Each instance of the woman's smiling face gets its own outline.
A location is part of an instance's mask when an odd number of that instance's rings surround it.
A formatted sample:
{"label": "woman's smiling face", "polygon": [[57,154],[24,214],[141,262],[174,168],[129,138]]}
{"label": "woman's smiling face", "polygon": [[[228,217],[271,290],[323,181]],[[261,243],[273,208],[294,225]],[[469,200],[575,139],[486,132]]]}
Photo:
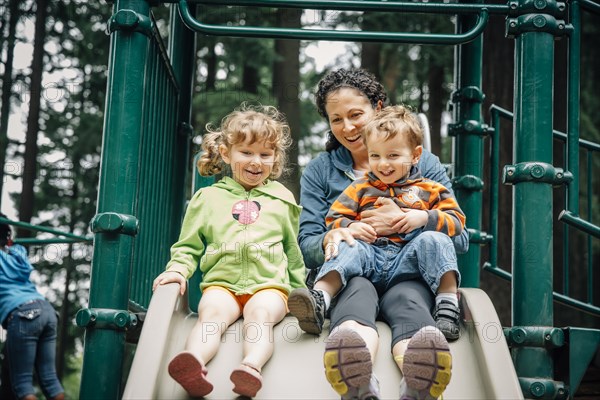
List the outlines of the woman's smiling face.
{"label": "woman's smiling face", "polygon": [[368,98],[358,90],[351,88],[343,87],[329,94],[326,98],[325,110],[326,110],[331,130],[337,140],[352,153],[362,153],[366,154],[366,148],[362,139],[362,128],[367,123],[377,110],[373,108]]}

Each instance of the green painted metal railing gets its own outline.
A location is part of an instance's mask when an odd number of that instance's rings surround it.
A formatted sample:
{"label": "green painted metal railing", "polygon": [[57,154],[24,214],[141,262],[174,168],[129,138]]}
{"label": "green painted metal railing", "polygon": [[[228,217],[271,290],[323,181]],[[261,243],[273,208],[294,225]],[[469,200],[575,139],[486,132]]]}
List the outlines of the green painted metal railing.
{"label": "green painted metal railing", "polygon": [[91,242],[94,238],[90,236],[83,236],[50,228],[44,226],[31,224],[19,221],[15,221],[5,218],[0,217],[0,223],[6,223],[6,224],[23,228],[33,231],[49,233],[56,236],[60,236],[62,237],[46,238],[42,239],[36,238],[16,238],[14,243],[30,245],[40,245],[60,243],[70,243]]}
{"label": "green painted metal railing", "polygon": [[141,223],[140,230],[136,238],[134,258],[129,298],[139,304],[148,305],[151,295],[152,279],[163,270],[169,256],[169,244],[165,237],[173,238],[174,226],[178,225],[172,223],[171,205],[174,201],[173,196],[182,192],[182,186],[177,187],[176,176],[177,153],[176,149],[178,133],[178,103],[179,89],[165,48],[159,35],[155,34],[148,42],[148,51],[143,80],[144,92],[143,96],[141,128],[142,132],[138,170],[138,208],[137,217]]}
{"label": "green painted metal railing", "polygon": [[[592,262],[593,247],[592,236],[598,237],[599,227],[591,222],[594,213],[593,206],[592,177],[594,172],[592,167],[594,156],[600,157],[600,145],[583,139],[578,139],[575,149],[579,152],[586,152],[587,166],[585,173],[585,178],[587,193],[585,200],[587,207],[587,220],[577,216],[569,209],[561,211],[559,220],[569,224],[587,234],[586,244],[588,257],[585,271],[587,275],[586,299],[582,300],[571,297],[563,284],[561,291],[553,291],[554,300],[589,313],[600,316],[600,305],[593,305],[594,293],[594,272]],[[498,265],[498,211],[499,167],[499,159],[501,118],[513,122],[513,113],[496,105],[492,105],[490,109],[493,131],[490,149],[491,154],[490,167],[490,206],[488,226],[491,237],[489,244],[488,261],[484,263],[483,269],[507,280],[511,280],[513,275]],[[572,144],[568,139],[568,135],[553,129],[554,140],[565,144],[565,155],[572,152]],[[567,186],[567,195],[571,198],[572,187],[577,188],[576,201],[579,205],[579,195],[580,179],[572,179],[579,183]],[[563,279],[568,280],[570,273],[569,258],[564,258],[563,263]],[[568,241],[563,239],[563,253],[568,253]],[[569,233],[565,229],[565,238]],[[571,201],[570,206],[575,205]]]}
{"label": "green painted metal railing", "polygon": [[51,239],[36,239],[34,238],[22,239],[16,238],[15,243],[26,244],[61,243],[89,242],[93,240],[93,238],[89,236],[83,236],[67,232],[60,231],[52,228],[27,223],[19,221],[15,221],[0,217],[0,222],[34,231],[49,233],[58,236],[64,237],[64,239],[59,238]]}
{"label": "green painted metal railing", "polygon": [[89,307],[78,312],[76,324],[86,328],[84,356],[80,396],[86,399],[120,398],[126,333],[140,324],[136,314],[127,309],[130,304],[148,305],[153,278],[162,270],[169,256],[168,248],[177,238],[186,193],[185,186],[188,159],[191,107],[191,92],[194,48],[192,34],[174,30],[172,51],[179,59],[172,64],[150,12],[149,4],[142,0],[123,0],[115,3],[109,25],[111,45],[98,205],[98,212],[91,225],[95,236]]}
{"label": "green painted metal railing", "polygon": [[[441,34],[402,33],[335,30],[325,30],[260,27],[211,25],[199,21],[191,15],[189,4],[187,0],[180,0],[179,7],[182,19],[189,28],[202,34],[263,38],[346,41],[411,43],[452,45],[468,42],[477,38],[483,31],[488,21],[490,7],[481,5],[477,6],[471,6],[443,3],[412,3],[367,1],[363,2],[347,1],[324,1],[320,2],[302,1],[291,2],[281,1],[253,1],[233,0],[226,3],[233,5],[275,6],[299,8],[329,9],[387,11],[403,11],[427,13],[465,14],[478,13],[477,23],[468,31],[455,34]],[[494,6],[493,11],[500,13],[507,10],[507,6]],[[223,5],[222,1],[209,0],[201,2],[206,3]]]}
{"label": "green painted metal railing", "polygon": [[[484,97],[481,88],[482,83],[483,39],[480,35],[476,40],[455,47],[455,79],[456,89],[452,95],[452,99],[455,123],[449,126],[449,134],[454,136],[454,147],[453,160],[455,164],[455,176],[453,180],[453,187],[458,201],[467,216],[467,225],[470,230],[471,243],[476,242],[474,238],[481,235],[482,192],[483,186],[483,141],[486,130],[482,123],[481,106]],[[468,287],[479,287],[480,279],[480,247],[476,245],[471,245],[467,253],[458,255],[458,262],[461,274],[461,286]],[[458,15],[456,27],[458,33],[469,31],[476,23],[473,15]],[[481,0],[472,0],[473,3],[481,5]]]}

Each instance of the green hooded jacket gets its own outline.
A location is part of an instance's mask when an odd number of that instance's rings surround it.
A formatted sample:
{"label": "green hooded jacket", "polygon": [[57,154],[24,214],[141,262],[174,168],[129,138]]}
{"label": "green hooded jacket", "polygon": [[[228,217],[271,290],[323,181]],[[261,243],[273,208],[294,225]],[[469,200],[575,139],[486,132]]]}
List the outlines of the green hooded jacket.
{"label": "green hooded jacket", "polygon": [[199,262],[203,278],[200,288],[218,285],[226,288],[237,294],[252,294],[264,288],[276,288],[288,293],[294,288],[305,287],[305,267],[297,240],[301,207],[297,205],[291,192],[277,181],[268,181],[262,186],[247,190],[229,176],[210,186],[198,190],[189,202],[183,222],[179,239],[171,248],[171,258],[166,267],[167,271],[175,271],[190,279]]}

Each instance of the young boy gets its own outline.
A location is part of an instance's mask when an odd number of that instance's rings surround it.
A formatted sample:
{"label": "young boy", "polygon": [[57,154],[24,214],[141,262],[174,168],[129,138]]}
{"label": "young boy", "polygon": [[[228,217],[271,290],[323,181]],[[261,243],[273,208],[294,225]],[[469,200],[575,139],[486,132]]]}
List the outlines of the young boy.
{"label": "young boy", "polygon": [[[437,326],[449,340],[458,340],[460,315],[457,294],[460,279],[454,247],[450,237],[459,235],[464,228],[465,216],[450,191],[439,183],[422,177],[416,165],[422,153],[423,132],[415,115],[403,106],[391,106],[383,109],[363,129],[363,139],[367,148],[371,172],[353,182],[333,204],[326,218],[328,229],[348,229],[357,241],[352,246],[343,241],[337,249],[326,249],[326,259],[317,276],[313,290],[297,289],[290,294],[288,304],[291,314],[298,318],[301,329],[311,333],[320,333],[326,312],[333,298],[346,284],[349,279],[358,276],[368,278],[380,293],[400,281],[421,278],[429,285],[436,297],[433,315]],[[379,206],[381,197],[392,199],[401,209],[401,214],[393,220],[395,234],[379,238],[373,227],[360,221],[361,212]]]}

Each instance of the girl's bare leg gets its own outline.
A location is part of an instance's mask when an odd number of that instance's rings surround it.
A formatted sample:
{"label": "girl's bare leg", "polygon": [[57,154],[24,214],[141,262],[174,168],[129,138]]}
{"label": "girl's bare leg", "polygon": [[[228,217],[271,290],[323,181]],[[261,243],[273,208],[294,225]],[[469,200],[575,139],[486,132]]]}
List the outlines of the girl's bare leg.
{"label": "girl's bare leg", "polygon": [[242,363],[248,365],[252,366],[260,370],[270,358],[273,352],[274,344],[273,327],[283,319],[287,312],[286,304],[281,296],[273,291],[267,290],[256,292],[246,304],[243,311],[244,321],[244,357]]}
{"label": "girl's bare leg", "polygon": [[174,357],[169,364],[168,370],[171,377],[185,389],[191,397],[204,397],[213,390],[213,385],[207,378],[207,370],[206,365],[215,355],[219,347],[221,335],[240,315],[240,307],[234,298],[224,290],[209,290],[204,293],[199,303],[198,320],[187,339],[185,350]]}
{"label": "girl's bare leg", "polygon": [[246,304],[243,311],[244,319],[244,340],[243,349],[244,355],[241,365],[232,372],[230,378],[234,385],[233,392],[248,397],[255,397],[257,392],[262,388],[262,382],[261,369],[273,354],[274,346],[273,327],[284,318],[287,312],[286,303],[280,295],[270,290],[264,290],[254,294]]}
{"label": "girl's bare leg", "polygon": [[219,348],[221,337],[225,330],[240,317],[241,312],[238,304],[234,298],[228,293],[222,290],[208,290],[202,296],[198,308],[198,320],[188,337],[185,348],[196,357],[205,365],[213,358]]}

